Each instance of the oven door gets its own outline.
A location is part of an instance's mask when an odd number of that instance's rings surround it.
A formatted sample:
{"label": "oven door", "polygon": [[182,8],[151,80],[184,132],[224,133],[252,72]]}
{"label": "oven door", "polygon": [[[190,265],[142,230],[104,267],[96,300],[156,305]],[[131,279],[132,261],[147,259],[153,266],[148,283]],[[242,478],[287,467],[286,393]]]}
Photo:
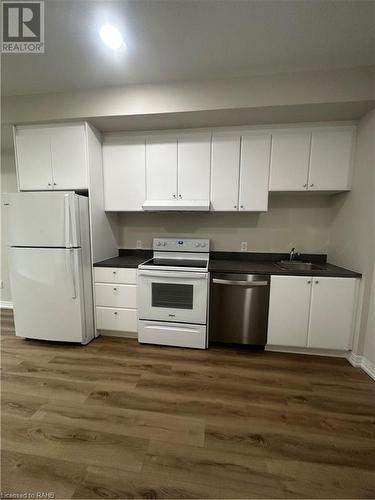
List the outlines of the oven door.
{"label": "oven door", "polygon": [[160,271],[138,270],[138,313],[139,319],[148,320],[168,321],[189,323],[194,324],[206,324],[208,288],[208,273],[171,271]]}

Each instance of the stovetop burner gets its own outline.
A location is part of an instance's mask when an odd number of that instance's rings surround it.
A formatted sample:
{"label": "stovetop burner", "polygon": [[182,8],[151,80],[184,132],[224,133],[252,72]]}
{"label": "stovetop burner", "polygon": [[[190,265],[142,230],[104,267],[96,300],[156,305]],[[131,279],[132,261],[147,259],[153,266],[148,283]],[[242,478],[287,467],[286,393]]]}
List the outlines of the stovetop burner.
{"label": "stovetop burner", "polygon": [[158,258],[154,258],[148,261],[147,260],[147,265],[156,266],[161,267],[159,266],[188,267],[199,267],[206,268],[208,262],[204,260],[182,259],[176,259]]}
{"label": "stovetop burner", "polygon": [[153,241],[153,258],[145,262],[138,267],[142,269],[170,271],[187,271],[208,272],[209,250],[209,240],[201,239],[162,238],[164,239],[155,238]]}

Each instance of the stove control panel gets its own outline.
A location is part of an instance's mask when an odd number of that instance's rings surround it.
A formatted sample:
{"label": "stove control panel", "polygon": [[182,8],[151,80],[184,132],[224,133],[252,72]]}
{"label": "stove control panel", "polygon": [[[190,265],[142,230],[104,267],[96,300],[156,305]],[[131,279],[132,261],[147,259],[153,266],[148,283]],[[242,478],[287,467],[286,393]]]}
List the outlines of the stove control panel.
{"label": "stove control panel", "polygon": [[158,251],[189,252],[209,252],[209,240],[207,239],[166,238],[165,238],[153,238],[153,249]]}

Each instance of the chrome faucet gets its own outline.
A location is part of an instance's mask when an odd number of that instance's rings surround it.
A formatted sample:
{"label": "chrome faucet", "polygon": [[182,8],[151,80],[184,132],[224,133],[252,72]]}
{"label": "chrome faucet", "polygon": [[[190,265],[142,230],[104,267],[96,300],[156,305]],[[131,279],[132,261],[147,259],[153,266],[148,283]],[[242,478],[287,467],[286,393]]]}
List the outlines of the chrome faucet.
{"label": "chrome faucet", "polygon": [[289,257],[289,261],[292,261],[296,259],[296,258],[299,254],[298,251],[297,253],[295,247],[293,247],[290,252]]}

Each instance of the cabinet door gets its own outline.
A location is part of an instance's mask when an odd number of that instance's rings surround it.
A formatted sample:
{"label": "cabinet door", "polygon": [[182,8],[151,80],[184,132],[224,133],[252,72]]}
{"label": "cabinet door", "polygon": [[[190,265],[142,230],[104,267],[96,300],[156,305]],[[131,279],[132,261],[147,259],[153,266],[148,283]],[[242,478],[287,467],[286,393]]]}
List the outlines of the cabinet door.
{"label": "cabinet door", "polygon": [[346,190],[350,188],[353,143],[354,131],[354,127],[344,127],[346,128],[327,129],[317,130],[312,132],[312,139],[309,178],[309,190]]}
{"label": "cabinet door", "polygon": [[88,189],[87,169],[86,146],[85,127],[82,123],[77,125],[61,126],[51,127],[50,129],[52,160],[52,164],[54,188],[58,190],[71,189]]}
{"label": "cabinet door", "polygon": [[271,134],[254,135],[242,136],[241,151],[240,180],[239,201],[239,209],[242,211],[265,211],[268,207],[268,192],[269,176],[270,154]]}
{"label": "cabinet door", "polygon": [[352,278],[340,278],[318,277],[313,279],[311,308],[308,341],[308,347],[317,348],[347,350],[351,349],[352,343],[352,337],[353,321],[355,304],[357,280]]}
{"label": "cabinet door", "polygon": [[273,132],[272,137],[271,162],[270,171],[270,191],[303,191],[307,189],[308,174],[310,147],[311,133],[308,131],[288,131]]}
{"label": "cabinet door", "polygon": [[210,197],[210,172],[211,138],[211,134],[192,135],[188,134],[178,139],[178,195],[180,199],[199,200],[208,200]]}
{"label": "cabinet door", "polygon": [[47,127],[37,128],[27,128],[17,127],[15,131],[15,144],[17,161],[19,190],[43,190],[52,189],[51,151],[49,131]]}
{"label": "cabinet door", "polygon": [[103,164],[104,186],[105,210],[110,211],[141,211],[146,196],[145,173],[145,138],[132,138],[125,141],[122,138],[121,143],[108,143],[103,145]]}
{"label": "cabinet door", "polygon": [[240,135],[222,134],[224,135],[214,135],[212,139],[212,155],[211,178],[211,202],[213,210],[222,211],[238,211],[238,205],[239,170],[240,156]]}
{"label": "cabinet door", "polygon": [[267,343],[273,345],[299,347],[307,347],[308,324],[311,292],[311,277],[281,276],[271,276],[271,283],[269,313],[268,332]]}
{"label": "cabinet door", "polygon": [[177,198],[177,139],[174,137],[161,136],[163,137],[156,137],[148,138],[146,142],[146,192],[148,200],[169,200]]}

